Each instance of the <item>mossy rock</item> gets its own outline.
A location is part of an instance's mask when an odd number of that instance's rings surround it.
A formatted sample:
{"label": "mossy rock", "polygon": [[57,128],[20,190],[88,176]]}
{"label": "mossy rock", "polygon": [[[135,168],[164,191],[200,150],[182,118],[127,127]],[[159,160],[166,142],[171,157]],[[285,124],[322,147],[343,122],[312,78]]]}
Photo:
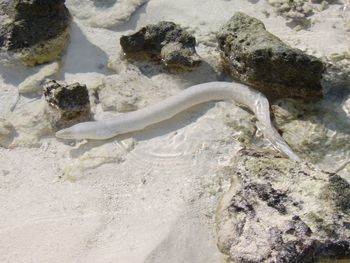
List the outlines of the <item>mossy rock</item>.
{"label": "mossy rock", "polygon": [[10,56],[17,58],[27,65],[32,66],[49,62],[60,56],[67,46],[69,39],[69,33],[70,15],[68,10],[65,6],[65,0],[54,1],[34,0],[27,1],[19,0],[14,1],[4,1],[0,3],[3,17],[6,17],[0,27],[0,51],[11,54]]}
{"label": "mossy rock", "polygon": [[263,23],[257,19],[240,12],[237,12],[223,27],[217,36],[221,53],[225,67],[232,76],[247,84],[252,86],[271,97],[278,98],[284,97],[310,99],[310,100],[320,98],[322,94],[321,80],[324,69],[324,65],[318,58],[308,55],[297,49],[291,47],[284,43],[276,36],[267,31]]}

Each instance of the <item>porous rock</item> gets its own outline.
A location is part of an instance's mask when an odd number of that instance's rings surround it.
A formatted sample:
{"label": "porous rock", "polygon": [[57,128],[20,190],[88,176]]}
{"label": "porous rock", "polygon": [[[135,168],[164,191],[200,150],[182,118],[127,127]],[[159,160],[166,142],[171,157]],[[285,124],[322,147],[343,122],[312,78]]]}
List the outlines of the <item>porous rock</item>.
{"label": "porous rock", "polygon": [[273,152],[258,152],[254,150],[244,149],[239,152],[237,157],[231,167],[233,176],[231,188],[223,197],[218,209],[216,218],[219,249],[233,262],[240,263],[278,263],[287,262],[312,263],[324,258],[343,259],[350,259],[350,200],[350,185],[343,179],[336,174],[325,173],[305,162],[296,162],[288,160]]}
{"label": "porous rock", "polygon": [[217,36],[221,53],[225,66],[232,76],[247,84],[252,86],[271,97],[285,97],[309,99],[314,99],[322,96],[321,76],[324,70],[324,66],[322,62],[315,57],[308,55],[297,49],[291,47],[284,43],[277,37],[267,31],[263,23],[257,19],[240,12],[237,12],[223,27]]}
{"label": "porous rock", "polygon": [[86,86],[78,83],[68,85],[52,80],[47,82],[44,86],[44,93],[46,101],[48,102],[52,111],[51,118],[52,126],[57,129],[65,127],[70,126],[79,122],[87,121],[91,119],[91,115],[89,95],[88,91]]}
{"label": "porous rock", "polygon": [[69,12],[65,5],[65,0],[17,0],[13,1],[0,1],[0,51],[14,53],[26,64],[31,66],[48,62],[57,58],[65,48],[68,42],[69,34],[68,30],[70,18]]}
{"label": "porous rock", "polygon": [[122,36],[120,39],[120,43],[126,55],[135,58],[150,58],[162,61],[167,67],[187,69],[199,65],[200,59],[195,50],[196,41],[195,37],[175,23],[166,21],[162,21],[154,25],[148,25],[142,28],[136,33],[126,36]]}

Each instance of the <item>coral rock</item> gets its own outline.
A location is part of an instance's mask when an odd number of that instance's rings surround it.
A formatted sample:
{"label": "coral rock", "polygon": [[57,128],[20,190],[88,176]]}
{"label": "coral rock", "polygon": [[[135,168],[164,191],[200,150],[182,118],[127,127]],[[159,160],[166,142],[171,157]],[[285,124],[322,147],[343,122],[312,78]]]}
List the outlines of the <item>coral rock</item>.
{"label": "coral rock", "polygon": [[91,119],[90,101],[88,91],[86,86],[76,83],[69,85],[64,85],[52,80],[47,83],[44,87],[44,93],[46,100],[49,104],[53,112],[52,117],[53,127],[60,129],[83,121],[87,121]]}
{"label": "coral rock", "polygon": [[191,68],[200,64],[200,60],[195,50],[196,41],[195,37],[179,26],[172,22],[162,21],[155,25],[148,25],[142,28],[137,32],[128,36],[121,36],[120,43],[127,56],[135,58],[153,58],[162,60],[165,65],[172,68]]}
{"label": "coral rock", "polygon": [[277,37],[267,31],[263,23],[259,20],[243,13],[237,12],[224,26],[218,35],[219,48],[226,67],[233,76],[241,81],[258,89],[271,97],[287,97],[309,99],[314,99],[322,96],[321,78],[324,70],[324,66],[322,62],[315,57],[308,55],[297,49],[292,48],[283,42]]}
{"label": "coral rock", "polygon": [[350,218],[350,184],[336,174],[325,173],[304,162],[299,163],[282,158],[280,154],[269,152],[258,152],[246,149],[240,151],[235,161],[232,165],[232,184],[230,190],[222,197],[216,217],[219,249],[234,262],[249,263],[259,262],[271,263],[294,262],[307,263],[316,262],[320,259],[328,258],[339,259],[350,259],[350,230],[349,226]]}
{"label": "coral rock", "polygon": [[0,50],[3,52],[12,52],[18,55],[23,62],[28,65],[33,65],[45,63],[53,60],[59,56],[65,48],[68,42],[69,36],[68,30],[70,19],[69,11],[64,4],[65,0],[54,1],[32,0],[27,1],[19,0],[13,1],[4,1],[0,2],[0,16],[2,20],[0,24]]}

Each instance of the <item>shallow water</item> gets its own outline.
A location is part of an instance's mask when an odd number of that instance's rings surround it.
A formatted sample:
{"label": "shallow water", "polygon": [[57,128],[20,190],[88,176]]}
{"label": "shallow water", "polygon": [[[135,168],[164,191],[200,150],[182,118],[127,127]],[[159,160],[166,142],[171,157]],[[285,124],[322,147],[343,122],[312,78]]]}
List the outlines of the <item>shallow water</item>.
{"label": "shallow water", "polygon": [[[18,133],[9,149],[0,148],[0,254],[0,262],[24,262],[36,257],[47,262],[167,262],[216,263],[220,261],[215,244],[213,212],[222,192],[226,191],[230,183],[229,175],[224,170],[238,150],[246,144],[271,149],[270,145],[256,129],[254,116],[230,102],[211,103],[193,108],[168,121],[153,126],[143,131],[101,142],[78,142],[57,140],[49,128],[49,122],[44,113],[42,94],[19,95],[17,87],[41,68],[26,69],[22,67],[8,68],[0,67],[0,117],[13,120]],[[265,1],[225,0],[192,1],[184,0],[116,1],[112,0],[96,1],[66,0],[74,18],[71,30],[71,42],[62,60],[62,67],[53,77],[70,83],[78,81],[86,84],[92,94],[105,86],[100,103],[93,103],[92,110],[98,115],[111,105],[118,109],[136,109],[153,103],[195,84],[209,81],[230,79],[221,74],[215,36],[220,27],[238,10],[262,19],[269,30],[291,45],[302,49],[319,57],[325,57],[348,50],[348,40],[338,10],[342,5],[333,5],[322,13],[315,13],[315,25],[308,30],[294,31],[287,26],[283,18],[274,15]],[[198,40],[197,52],[206,62],[194,71],[181,74],[169,73],[156,64],[149,63],[129,64],[121,59],[120,36],[134,31],[140,27],[161,20],[173,21],[189,28]],[[339,132],[340,122],[346,121],[350,113],[350,99],[336,93],[333,110],[323,107],[328,117],[321,120],[326,136],[343,136],[333,148],[327,145],[319,150],[319,137],[310,137],[310,143],[300,150],[305,158],[314,159],[320,168],[332,169],[350,159],[350,152],[343,149],[347,137]],[[313,128],[320,116],[316,114],[304,127]],[[289,129],[293,136],[305,137],[310,133]],[[341,171],[343,175],[350,174],[350,164]],[[349,259],[323,262],[349,263]],[[348,18],[348,6],[341,15]],[[326,155],[318,151],[331,149]],[[122,107],[123,103],[131,107]]]}

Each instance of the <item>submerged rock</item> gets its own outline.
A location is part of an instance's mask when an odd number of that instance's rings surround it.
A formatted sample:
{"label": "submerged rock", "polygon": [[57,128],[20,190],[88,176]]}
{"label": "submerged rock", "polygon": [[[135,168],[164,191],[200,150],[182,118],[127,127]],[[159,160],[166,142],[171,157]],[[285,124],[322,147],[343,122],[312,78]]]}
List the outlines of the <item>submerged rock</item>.
{"label": "submerged rock", "polygon": [[166,66],[172,68],[182,68],[187,69],[199,65],[200,59],[195,50],[196,41],[195,37],[178,25],[172,22],[163,21],[153,25],[148,25],[142,28],[137,32],[128,36],[122,36],[120,39],[120,43],[126,55],[133,58],[146,58],[161,59]]}
{"label": "submerged rock", "polygon": [[12,124],[8,121],[4,119],[0,118],[0,146],[2,147],[6,147],[10,144],[13,139],[13,138],[15,135],[15,130]]}
{"label": "submerged rock", "polygon": [[89,25],[95,27],[109,28],[117,26],[122,24],[129,20],[132,15],[144,4],[149,0],[93,0],[89,1],[75,0],[67,0],[66,3],[70,11],[74,17],[79,19],[85,22]]}
{"label": "submerged rock", "polygon": [[124,72],[121,74],[117,74],[106,76],[103,80],[101,87],[98,94],[100,104],[104,112],[112,111],[125,112],[134,111],[145,106],[150,102],[157,101],[160,95],[158,90],[152,81],[143,75],[140,71],[131,69]]}
{"label": "submerged rock", "polygon": [[289,21],[292,21],[298,23],[298,24],[307,22],[307,17],[308,17],[314,13],[314,11],[310,2],[309,1],[301,0],[290,1],[288,0],[268,0],[267,2],[273,7],[278,15],[280,15],[285,18]]}
{"label": "submerged rock", "polygon": [[23,82],[19,84],[18,89],[19,93],[22,94],[38,92],[42,92],[42,87],[45,80],[49,77],[53,75],[58,73],[60,68],[60,64],[57,62],[52,62],[51,64],[43,65],[38,71],[38,72],[31,75],[26,78]]}
{"label": "submerged rock", "polygon": [[101,145],[96,145],[87,151],[81,154],[78,158],[73,161],[69,163],[64,163],[62,166],[63,174],[64,178],[70,181],[76,181],[82,178],[86,174],[86,170],[94,169],[104,164],[113,163],[122,163],[125,161],[127,153],[133,150],[136,144],[135,140],[131,138],[126,139],[119,142],[125,147],[115,147],[115,142],[106,142]]}
{"label": "submerged rock", "polygon": [[37,0],[31,0],[27,1],[19,0],[13,1],[0,1],[0,51],[14,53],[26,64],[31,66],[48,62],[57,58],[65,48],[68,42],[69,36],[68,30],[70,18],[69,12],[64,4],[66,0],[51,0],[47,1]]}
{"label": "submerged rock", "polygon": [[306,104],[296,100],[290,99],[281,99],[274,102],[271,106],[276,125],[289,145],[294,149],[298,149],[298,155],[302,156],[310,161],[314,163],[319,163],[322,167],[335,168],[345,161],[349,161],[350,147],[350,120],[347,112],[347,108],[350,104],[350,96],[346,95],[343,102],[335,101],[310,104]]}
{"label": "submerged rock", "polygon": [[263,23],[257,19],[240,12],[237,12],[224,26],[218,35],[219,48],[226,67],[233,76],[243,82],[254,87],[272,97],[285,97],[309,99],[317,98],[322,96],[321,78],[324,70],[324,66],[322,62],[315,57],[308,55],[297,49],[292,48],[283,42],[277,37],[267,31]]}
{"label": "submerged rock", "polygon": [[298,163],[283,158],[278,154],[270,152],[257,152],[253,150],[241,150],[232,166],[232,184],[230,190],[224,195],[217,212],[218,248],[234,262],[258,263],[263,262],[276,263],[289,262],[310,263],[325,258],[341,259],[345,258],[350,259],[350,200],[350,184],[336,174],[325,173],[304,162]]}
{"label": "submerged rock", "polygon": [[22,105],[17,106],[15,110],[10,114],[8,118],[15,129],[15,137],[11,143],[11,146],[37,146],[41,138],[45,136],[49,136],[52,132],[52,128],[47,110],[47,104],[43,99],[39,99]]}
{"label": "submerged rock", "polygon": [[315,13],[321,11],[327,8],[329,4],[336,3],[338,0],[313,0],[309,1],[305,0],[266,0],[274,9],[277,14],[283,17],[287,20],[287,25],[294,27],[298,25],[300,29],[310,27],[311,23],[310,17]]}
{"label": "submerged rock", "polygon": [[51,121],[54,128],[56,129],[60,129],[64,127],[70,126],[79,122],[87,121],[91,119],[91,115],[89,95],[88,91],[86,86],[78,83],[76,83],[69,85],[61,84],[53,80],[46,83],[44,87],[44,92],[45,98],[51,107],[52,111]]}

